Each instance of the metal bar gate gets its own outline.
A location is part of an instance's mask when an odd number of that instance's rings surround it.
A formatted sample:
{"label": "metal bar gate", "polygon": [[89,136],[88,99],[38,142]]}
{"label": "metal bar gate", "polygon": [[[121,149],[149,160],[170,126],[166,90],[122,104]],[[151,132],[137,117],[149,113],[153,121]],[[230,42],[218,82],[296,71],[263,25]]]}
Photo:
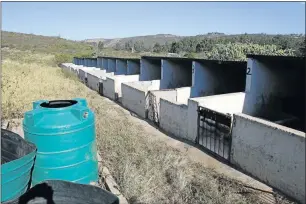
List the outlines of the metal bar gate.
{"label": "metal bar gate", "polygon": [[218,112],[199,106],[198,109],[198,131],[196,141],[196,143],[207,150],[215,156],[220,157],[223,159],[228,160],[230,159],[231,143],[231,129],[232,119],[231,115],[229,115]]}
{"label": "metal bar gate", "polygon": [[101,82],[99,82],[99,93],[102,97],[103,95],[103,83]]}

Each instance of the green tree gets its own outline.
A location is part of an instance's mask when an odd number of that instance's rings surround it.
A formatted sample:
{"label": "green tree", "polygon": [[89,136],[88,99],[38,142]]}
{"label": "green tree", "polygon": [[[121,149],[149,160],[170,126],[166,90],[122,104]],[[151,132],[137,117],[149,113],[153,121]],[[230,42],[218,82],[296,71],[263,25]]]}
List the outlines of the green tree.
{"label": "green tree", "polygon": [[116,43],[115,47],[115,51],[116,49],[117,51],[122,49],[121,45],[119,44],[121,43]]}
{"label": "green tree", "polygon": [[158,43],[156,42],[153,47],[153,52],[160,53],[162,50],[162,46]]}
{"label": "green tree", "polygon": [[132,49],[134,46],[133,42],[131,41],[133,40],[130,40],[124,44],[126,45],[124,46],[125,50],[130,51],[132,51]]}
{"label": "green tree", "polygon": [[306,54],[305,55],[306,49],[306,39],[303,39],[305,40],[301,42],[299,47],[296,53],[296,55],[301,56],[305,56]]}
{"label": "green tree", "polygon": [[178,53],[185,50],[183,50],[183,45],[181,41],[178,42],[173,42],[171,45],[170,52],[174,53]]}
{"label": "green tree", "polygon": [[144,46],[144,42],[142,41],[136,41],[133,46],[134,46],[134,50],[137,52],[140,52],[145,50]]}

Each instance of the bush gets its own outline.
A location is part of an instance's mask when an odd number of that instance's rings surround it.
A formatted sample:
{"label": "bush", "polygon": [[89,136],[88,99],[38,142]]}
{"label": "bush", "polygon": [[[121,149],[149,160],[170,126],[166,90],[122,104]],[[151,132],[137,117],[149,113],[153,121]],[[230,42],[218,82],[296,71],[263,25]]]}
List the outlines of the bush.
{"label": "bush", "polygon": [[184,55],[184,57],[191,58],[196,58],[198,56],[194,53],[188,53]]}
{"label": "bush", "polygon": [[62,63],[72,62],[73,58],[73,55],[69,54],[59,53],[61,54],[55,54],[55,61],[56,65],[58,65]]}

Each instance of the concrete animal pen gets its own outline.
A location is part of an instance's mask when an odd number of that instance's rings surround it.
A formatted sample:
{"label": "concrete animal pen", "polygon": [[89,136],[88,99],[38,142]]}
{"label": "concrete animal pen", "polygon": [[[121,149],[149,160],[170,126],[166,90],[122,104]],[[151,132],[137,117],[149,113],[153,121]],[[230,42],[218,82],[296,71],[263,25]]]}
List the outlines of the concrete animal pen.
{"label": "concrete animal pen", "polygon": [[99,62],[99,66],[102,66],[101,70],[106,70],[107,75],[100,81],[100,93],[109,98],[113,100],[117,100],[121,101],[121,83],[126,82],[135,81],[139,81],[140,65],[140,59],[134,58],[125,58],[103,57],[99,57]]}
{"label": "concrete animal pen", "polygon": [[[304,127],[305,93],[304,83],[305,79],[305,58],[278,56],[248,55],[247,62],[238,62],[170,57],[159,57],[143,56],[135,65],[135,72],[128,72],[129,60],[120,58],[100,57],[97,61],[97,66],[106,72],[115,74],[101,79],[103,86],[103,94],[114,100],[119,100],[124,107],[145,119],[153,120],[163,130],[175,136],[192,142],[204,150],[226,161],[301,202],[305,204],[305,174],[305,131]],[[79,65],[79,70],[86,70],[85,72],[91,72]],[[76,59],[78,63],[83,61]],[[138,71],[138,62],[140,66]]]}

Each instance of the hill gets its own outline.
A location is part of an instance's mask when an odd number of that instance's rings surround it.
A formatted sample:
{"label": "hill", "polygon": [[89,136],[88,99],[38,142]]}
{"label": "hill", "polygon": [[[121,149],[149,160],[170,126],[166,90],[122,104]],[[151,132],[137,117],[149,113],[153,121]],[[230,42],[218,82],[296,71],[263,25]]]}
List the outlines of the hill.
{"label": "hill", "polygon": [[54,54],[59,53],[71,54],[76,55],[82,53],[86,55],[91,55],[93,50],[92,46],[87,43],[69,40],[58,37],[50,36],[46,36],[30,34],[18,33],[14,32],[2,31],[1,34],[2,41],[1,42],[1,48],[5,48],[16,49],[23,51],[32,50],[30,51],[38,52]]}
{"label": "hill", "polygon": [[38,53],[50,54],[54,55],[55,61],[56,64],[72,61],[73,56],[81,56],[88,57],[94,55],[94,48],[88,43],[69,40],[58,37],[37,35],[20,33],[13,32],[1,31],[1,43],[2,57],[4,58],[13,52],[9,52],[13,50],[21,51],[25,51],[37,54]]}
{"label": "hill", "polygon": [[[96,39],[89,39],[82,41],[74,41],[52,36],[45,36],[2,31],[2,48],[17,49],[17,50],[51,54],[55,55],[57,63],[71,61],[73,56],[113,56],[138,57],[141,55],[167,55],[167,53],[175,53],[180,56],[193,57],[197,57],[207,59],[240,60],[245,60],[245,54],[261,54],[294,55],[300,55],[304,53],[305,45],[305,35],[294,34],[288,35],[252,34],[245,34],[227,35],[223,33],[210,33],[194,36],[180,36],[168,34],[163,34],[142,36],[138,36],[126,38],[106,39],[102,38]],[[99,41],[103,42],[103,47],[97,46]],[[5,50],[3,50],[5,58]]]}
{"label": "hill", "polygon": [[156,43],[162,44],[169,43],[180,40],[184,38],[184,36],[180,36],[169,34],[158,34],[156,35],[136,36],[132,37],[122,38],[106,39],[102,38],[92,39],[88,39],[84,40],[84,42],[93,43],[97,43],[101,41],[103,42],[105,47],[115,48],[115,47],[119,45],[122,47],[124,47],[126,43],[132,42],[133,43],[139,42],[143,42],[145,48],[149,48]]}

